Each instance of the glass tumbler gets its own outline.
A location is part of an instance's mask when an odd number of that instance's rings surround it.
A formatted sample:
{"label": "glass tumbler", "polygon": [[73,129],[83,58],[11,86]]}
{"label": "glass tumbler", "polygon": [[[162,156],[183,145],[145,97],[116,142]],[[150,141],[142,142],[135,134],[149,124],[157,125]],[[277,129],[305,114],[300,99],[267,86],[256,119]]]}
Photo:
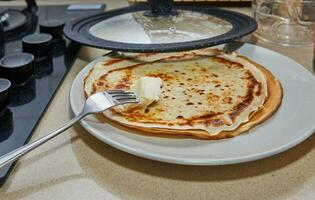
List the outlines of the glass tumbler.
{"label": "glass tumbler", "polygon": [[314,30],[313,27],[315,20],[315,0],[252,0],[252,7],[253,15],[256,20],[258,24],[258,28],[254,34],[259,38],[270,42],[287,46],[309,46],[313,45],[314,38],[313,34]]}

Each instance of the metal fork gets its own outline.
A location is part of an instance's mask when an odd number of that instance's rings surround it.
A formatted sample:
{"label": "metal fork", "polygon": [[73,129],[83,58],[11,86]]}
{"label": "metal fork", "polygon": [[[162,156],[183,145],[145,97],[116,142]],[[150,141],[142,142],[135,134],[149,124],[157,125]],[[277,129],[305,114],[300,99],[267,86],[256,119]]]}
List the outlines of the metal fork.
{"label": "metal fork", "polygon": [[87,99],[81,112],[77,115],[71,120],[60,128],[41,138],[31,143],[27,144],[12,151],[0,157],[0,168],[16,160],[20,157],[24,155],[37,147],[45,143],[51,139],[55,137],[66,130],[72,126],[77,122],[89,114],[101,112],[115,106],[130,103],[139,103],[139,98],[132,92],[128,92],[121,90],[107,90],[109,91],[100,92],[92,95]]}

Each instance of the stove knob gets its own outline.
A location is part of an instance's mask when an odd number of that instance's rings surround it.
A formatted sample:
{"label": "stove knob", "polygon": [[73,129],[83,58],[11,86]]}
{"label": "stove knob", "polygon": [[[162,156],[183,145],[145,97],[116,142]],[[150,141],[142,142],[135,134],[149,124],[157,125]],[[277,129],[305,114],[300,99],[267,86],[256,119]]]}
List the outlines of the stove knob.
{"label": "stove knob", "polygon": [[32,54],[26,53],[14,53],[16,54],[11,54],[4,57],[0,60],[0,77],[5,78],[10,80],[13,85],[19,85],[24,83],[28,81],[32,75],[33,73],[34,56]]}
{"label": "stove knob", "polygon": [[32,34],[25,36],[22,40],[22,46],[23,52],[26,52],[34,55],[36,57],[34,58],[39,58],[46,57],[51,55],[52,43],[52,37],[50,34],[42,33],[39,34],[35,33],[37,34]]}
{"label": "stove knob", "polygon": [[0,78],[0,116],[2,116],[2,113],[3,115],[6,108],[9,103],[9,99],[10,93],[11,83],[10,81],[6,79]]}
{"label": "stove knob", "polygon": [[40,32],[43,33],[47,33],[52,35],[53,37],[53,39],[60,39],[62,37],[63,33],[63,29],[65,25],[65,22],[58,20],[49,20],[40,24]]}

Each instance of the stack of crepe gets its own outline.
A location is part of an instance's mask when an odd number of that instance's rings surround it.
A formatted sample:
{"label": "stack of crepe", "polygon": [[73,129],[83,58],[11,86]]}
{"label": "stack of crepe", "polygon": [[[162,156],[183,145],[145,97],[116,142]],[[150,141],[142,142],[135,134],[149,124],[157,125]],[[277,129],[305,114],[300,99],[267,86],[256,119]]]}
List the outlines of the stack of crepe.
{"label": "stack of crepe", "polygon": [[216,49],[204,49],[192,51],[171,53],[151,53],[110,55],[105,57],[103,61],[96,64],[90,71],[84,82],[84,92],[86,97],[103,90],[116,89],[131,90],[131,86],[142,77],[151,77],[160,78],[162,82],[160,99],[146,106],[135,107],[135,109],[112,109],[104,112],[105,117],[118,124],[147,133],[179,135],[189,135],[204,139],[220,139],[232,137],[245,132],[268,118],[277,110],[281,103],[282,95],[281,84],[266,68],[237,53],[228,54]]}

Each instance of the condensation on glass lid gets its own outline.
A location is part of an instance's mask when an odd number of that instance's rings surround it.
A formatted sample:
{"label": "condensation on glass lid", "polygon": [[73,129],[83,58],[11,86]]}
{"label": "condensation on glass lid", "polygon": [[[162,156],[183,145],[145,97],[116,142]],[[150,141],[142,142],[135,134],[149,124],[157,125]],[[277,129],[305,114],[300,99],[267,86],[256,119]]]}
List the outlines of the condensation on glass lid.
{"label": "condensation on glass lid", "polygon": [[98,38],[116,42],[140,44],[176,43],[192,41],[210,38],[224,34],[232,29],[232,25],[226,21],[213,16],[197,12],[180,10],[176,16],[150,17],[145,16],[143,11],[119,15],[105,20],[93,25],[90,29],[90,34]]}

